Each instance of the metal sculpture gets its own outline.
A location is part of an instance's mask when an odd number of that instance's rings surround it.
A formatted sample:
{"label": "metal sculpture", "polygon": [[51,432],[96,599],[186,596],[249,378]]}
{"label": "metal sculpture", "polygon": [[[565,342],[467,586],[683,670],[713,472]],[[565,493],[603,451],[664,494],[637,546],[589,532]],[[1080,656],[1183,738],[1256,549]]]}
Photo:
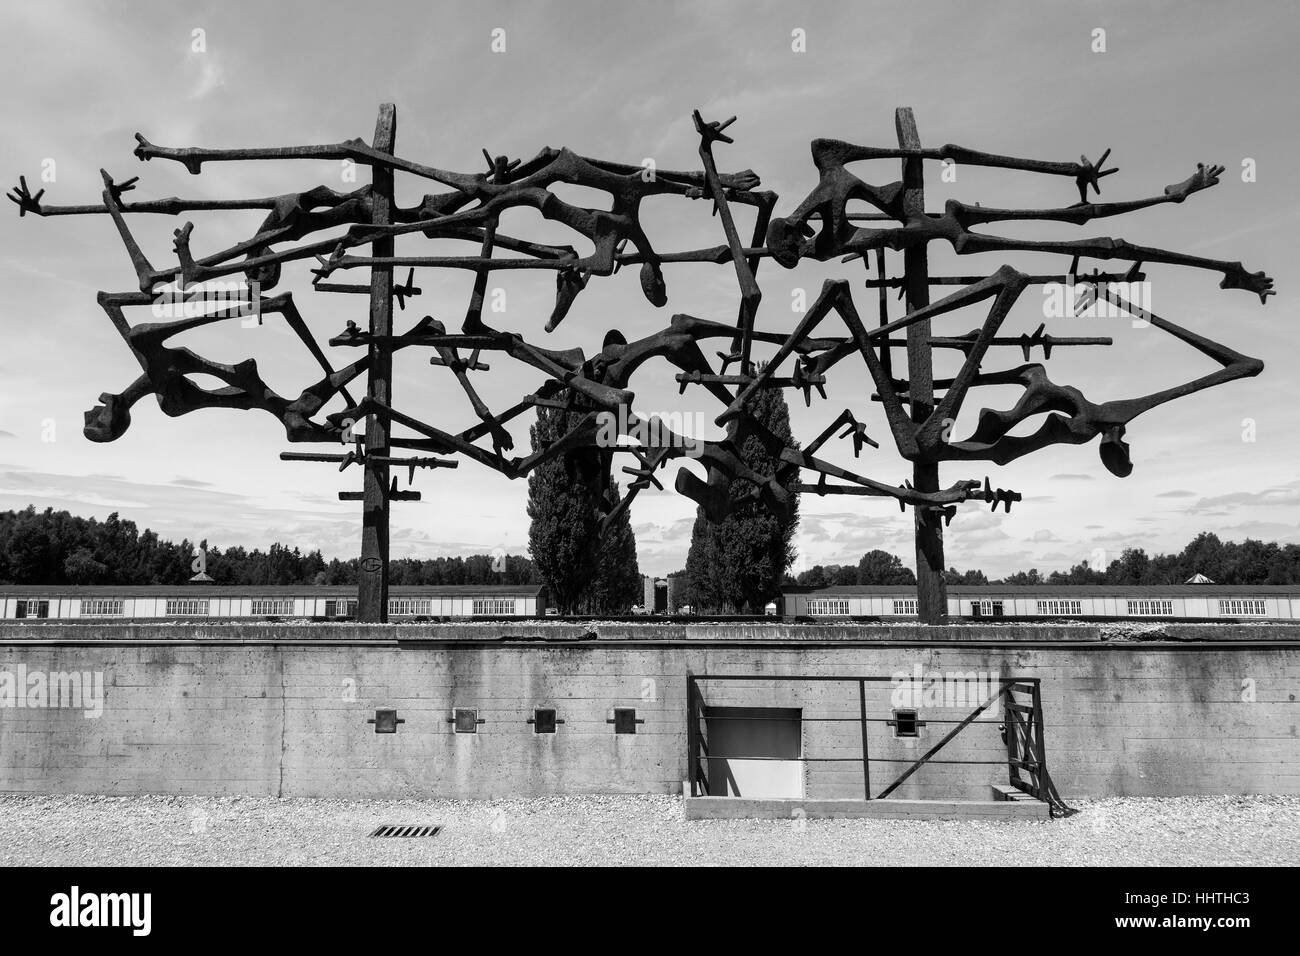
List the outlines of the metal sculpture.
{"label": "metal sculpture", "polygon": [[[922,148],[910,109],[896,111],[898,148],[863,147],[828,139],[811,144],[820,182],[789,217],[772,218],[777,199],[752,171],[720,173],[712,152],[734,120],[707,122],[695,112],[700,171],[673,171],[608,162],[548,148],[527,162],[484,153],[486,169],[472,174],[440,170],[396,154],[396,108],[384,104],[370,146],[358,139],[327,145],[232,149],[158,147],[137,133],[136,157],[177,161],[197,176],[206,162],[332,158],[372,167],[373,184],[345,193],[321,185],[303,192],[249,200],[122,200],[138,178],[118,183],[105,172],[100,205],[49,207],[22,180],[10,196],[22,215],[109,214],[137,273],[138,291],[100,294],[99,301],[143,368],[139,379],[86,413],[85,436],[97,442],[121,437],[137,400],[153,393],[165,414],[176,416],[203,408],[263,409],[279,418],[291,443],[359,443],[343,453],[282,453],[281,458],[362,466],[363,490],[340,492],[340,499],[364,501],[359,618],[386,619],[389,503],[420,498],[390,472],[455,467],[465,458],[515,479],[559,455],[598,474],[604,503],[615,454],[632,455],[629,488],[605,516],[606,527],[647,486],[661,487],[656,471],[694,448],[706,477],[679,470],[674,486],[718,521],[744,499],[778,511],[788,507],[791,478],[812,471],[818,480],[796,485],[801,492],[888,497],[915,511],[920,619],[934,624],[946,619],[941,531],[960,503],[973,499],[1009,509],[1022,495],[971,478],[940,488],[939,462],[983,460],[1003,464],[1049,444],[1084,443],[1100,435],[1102,463],[1120,477],[1132,470],[1124,429],[1138,414],[1173,398],[1260,371],[1263,365],[1116,296],[1112,283],[1143,280],[1148,261],[1221,271],[1223,286],[1272,295],[1272,280],[1243,266],[1105,239],[1017,241],[971,231],[974,225],[1030,220],[1080,224],[1161,203],[1178,203],[1216,183],[1223,167],[1207,166],[1154,198],[1118,203],[1088,202],[1088,189],[1099,193],[1109,149],[1098,162],[1058,163],[999,156],[956,146]],[[1222,368],[1182,385],[1140,397],[1094,404],[1074,387],[1054,384],[1030,351],[1111,343],[1098,337],[998,334],[1021,293],[1032,284],[1072,281],[1081,257],[1128,260],[1128,271],[1087,276],[1095,293],[1216,360]],[[497,270],[544,269],[556,274],[555,302],[544,329],[556,329],[592,278],[638,265],[642,292],[655,307],[667,304],[664,263],[732,264],[741,296],[734,324],[677,313],[663,330],[633,342],[611,329],[598,353],[546,349],[484,323],[488,275]],[[899,454],[913,464],[912,478],[898,486],[835,466],[816,454],[834,436],[852,441],[854,456],[876,443],[847,408],[803,450],[788,446],[747,412],[752,396],[765,387],[824,393],[827,372],[855,352],[864,360]],[[282,317],[319,364],[323,376],[293,397],[278,394],[263,380],[253,359],[227,366],[167,342],[196,327],[248,315]],[[925,211],[922,165],[926,159],[1073,178],[1081,196],[1076,205],[1037,210],[995,209],[949,201],[941,214]],[[829,281],[792,331],[764,331],[756,327],[761,294],[755,275],[764,257],[790,269],[802,259],[874,258],[877,272],[865,285],[879,290],[879,324],[869,329],[857,313],[847,280]],[[651,358],[676,365],[681,389],[698,384],[721,403],[722,440],[694,442],[632,412],[632,374]],[[155,268],[128,227],[128,215],[267,209],[258,232],[238,244],[195,258],[191,222],[174,231],[175,265]],[[391,390],[393,354],[411,348],[431,350],[430,363],[454,375],[478,421],[452,432],[397,408]],[[285,264],[313,262],[313,292],[367,295],[370,319],[364,329],[352,322],[327,344],[365,353],[337,369],[310,333],[291,293],[264,295],[280,282]],[[726,240],[717,246],[676,252],[657,251],[640,223],[640,206],[647,197],[664,195],[711,202]],[[393,328],[393,305],[421,295],[414,272],[428,267],[473,271],[475,283],[458,333],[428,314],[400,333]],[[1067,274],[1026,275],[1006,264],[988,276],[931,277],[925,249],[933,241],[947,241],[956,253],[1037,251],[1071,256]],[[126,308],[157,305],[161,288],[174,281],[183,299],[204,284],[240,275],[249,292],[232,308],[131,325]],[[490,409],[474,388],[473,375],[489,371],[483,354],[495,353],[545,374],[542,385],[502,412]],[[587,413],[564,437],[525,456],[515,456],[507,424],[537,405]],[[498,228],[503,211],[528,206],[590,241],[592,254],[506,235]],[[949,434],[971,387],[1011,384],[1024,390],[1013,409],[980,411],[974,432],[960,440]],[[470,242],[473,251],[461,256],[397,256],[397,236]],[[933,336],[933,320],[982,301],[990,305],[981,327],[960,336]],[[404,210],[393,199],[393,176],[400,171],[447,187]],[[900,159],[902,180],[876,187],[848,172],[847,163]],[[550,188],[564,182],[601,190],[611,199],[608,211],[565,202]],[[780,465],[771,477],[750,470],[737,449],[755,436]],[[933,380],[934,348],[959,349],[966,358],[952,380]],[[1020,348],[1025,365],[984,372],[990,348]],[[733,214],[735,205],[755,208],[753,234],[745,245]],[[1052,414],[1029,436],[1009,434],[1018,423],[1044,411]],[[717,371],[700,345],[708,338],[727,341]],[[905,314],[890,319],[887,294],[892,287],[907,297]],[[813,336],[833,311],[849,335]],[[370,283],[330,282],[336,273],[368,268]],[[884,250],[903,252],[902,275],[886,275]],[[906,348],[907,377],[893,374],[892,349]],[[754,343],[777,347],[765,365],[753,359]],[[214,375],[225,387],[203,388],[188,376]],[[931,304],[931,286],[962,287]],[[876,213],[848,213],[852,200],[865,200]],[[608,441],[611,420],[632,445]],[[358,400],[347,387],[364,374],[366,390]],[[342,226],[342,236],[314,237]]]}

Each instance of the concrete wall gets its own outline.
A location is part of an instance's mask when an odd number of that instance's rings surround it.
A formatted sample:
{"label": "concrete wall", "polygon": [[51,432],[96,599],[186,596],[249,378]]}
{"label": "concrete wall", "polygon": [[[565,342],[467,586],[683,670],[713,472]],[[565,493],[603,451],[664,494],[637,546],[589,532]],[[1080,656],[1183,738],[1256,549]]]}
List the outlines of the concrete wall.
{"label": "concrete wall", "polygon": [[[246,624],[233,627],[48,626],[0,629],[0,792],[244,793],[292,796],[492,796],[587,792],[662,792],[676,790],[685,774],[685,674],[741,674],[765,679],[737,684],[705,684],[704,697],[712,705],[803,707],[805,757],[857,757],[862,745],[857,684],[770,680],[773,675],[911,676],[996,675],[1041,678],[1049,767],[1064,797],[1127,794],[1300,793],[1300,685],[1300,643],[1292,639],[1147,643],[1043,640],[1039,629],[1007,628],[1018,640],[950,642],[810,638],[776,641],[748,637],[644,640],[655,628],[598,640],[521,640],[523,625],[499,640],[491,629],[333,626],[297,627]],[[972,708],[921,700],[922,738],[901,741],[886,724],[900,681],[867,684],[870,754],[903,762],[921,755]],[[38,673],[103,673],[103,713],[95,719],[72,707],[8,707],[3,676]],[[988,783],[1006,781],[1006,768],[964,764],[924,768],[896,793],[902,798],[986,798]],[[861,764],[811,762],[806,777],[809,798],[862,796]],[[949,759],[998,759],[1005,754],[995,721],[971,724],[942,754]],[[563,722],[556,735],[536,735],[527,721],[535,707],[556,707]],[[405,722],[394,735],[379,735],[367,721],[378,707],[396,707]],[[473,735],[452,733],[453,707],[477,708],[484,722]],[[635,735],[615,735],[610,719],[615,707],[635,707],[640,724]],[[873,793],[906,764],[872,765]],[[167,641],[141,638],[168,631]]]}

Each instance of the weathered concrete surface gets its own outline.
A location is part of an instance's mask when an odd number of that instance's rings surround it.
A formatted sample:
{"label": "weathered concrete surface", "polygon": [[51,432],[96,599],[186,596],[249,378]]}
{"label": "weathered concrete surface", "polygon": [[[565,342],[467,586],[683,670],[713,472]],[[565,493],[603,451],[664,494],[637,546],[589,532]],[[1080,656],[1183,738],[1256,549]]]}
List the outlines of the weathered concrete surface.
{"label": "weathered concrete surface", "polygon": [[753,799],[738,797],[688,797],[683,800],[685,818],[690,820],[729,819],[845,819],[862,818],[932,820],[1043,821],[1050,819],[1048,804],[1037,801],[973,801],[930,799],[922,800],[867,800]]}
{"label": "weathered concrete surface", "polygon": [[248,642],[262,640],[315,643],[372,641],[376,642],[615,641],[643,642],[712,641],[798,643],[845,641],[958,642],[1091,642],[1120,640],[1145,641],[1300,641],[1300,625],[1279,623],[1243,624],[1191,624],[1147,622],[955,624],[941,627],[907,624],[797,624],[778,621],[703,624],[604,622],[565,623],[530,619],[518,622],[398,623],[379,625],[350,622],[285,622],[245,621],[176,623],[138,622],[80,624],[69,622],[0,621],[0,641],[95,640],[153,641],[184,640]]}
{"label": "weathered concrete surface", "polygon": [[[921,706],[922,737],[898,740],[886,724],[898,686],[917,672],[955,680],[979,674],[1041,678],[1049,766],[1063,796],[1300,793],[1300,644],[1276,640],[1144,643],[988,641],[947,643],[836,639],[806,641],[678,640],[436,640],[416,627],[246,625],[169,629],[171,640],[129,639],[150,629],[133,626],[22,626],[0,631],[0,698],[4,672],[103,674],[102,717],[67,707],[0,707],[0,790],[13,792],[251,794],[354,797],[515,796],[592,792],[677,792],[685,772],[685,674],[748,674],[761,678],[738,685],[704,685],[708,704],[796,706],[804,710],[804,758],[856,758],[861,750],[857,684],[772,680],[777,674],[897,677],[867,685],[873,795],[972,709],[939,699]],[[898,798],[988,799],[990,784],[1006,782],[1005,750],[995,721],[975,721],[941,755],[993,763],[926,766],[895,793]],[[855,799],[864,795],[860,763],[808,760],[805,792],[812,798]],[[555,707],[564,722],[556,735],[536,735],[527,721],[536,707]],[[396,707],[405,722],[394,735],[378,735],[367,721],[378,707]],[[452,707],[476,708],[484,722],[475,734],[454,734],[449,723]],[[637,709],[637,734],[616,736],[609,722],[615,706]],[[426,639],[396,642],[393,632]]]}
{"label": "weathered concrete surface", "polygon": [[1160,625],[1156,634],[1175,640],[1204,641],[1216,641],[1239,640],[1247,641],[1264,640],[1300,640],[1300,625],[1288,624],[1185,624],[1170,623]]}

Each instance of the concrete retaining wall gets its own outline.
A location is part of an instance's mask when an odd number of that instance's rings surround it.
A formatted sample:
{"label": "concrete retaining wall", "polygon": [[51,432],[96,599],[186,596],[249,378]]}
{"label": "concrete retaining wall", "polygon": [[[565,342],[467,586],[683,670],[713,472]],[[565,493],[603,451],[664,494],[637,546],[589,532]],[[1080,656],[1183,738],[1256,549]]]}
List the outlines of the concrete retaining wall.
{"label": "concrete retaining wall", "polygon": [[[512,624],[508,636],[476,628],[241,625],[230,627],[53,626],[0,628],[0,792],[179,793],[362,797],[539,795],[551,793],[676,791],[685,775],[685,674],[895,676],[997,675],[1041,678],[1049,766],[1063,796],[1300,793],[1300,642],[1259,632],[1257,640],[1136,643],[1025,637],[1026,628],[978,628],[984,640],[947,642],[816,636],[759,640],[747,624],[744,635],[647,640],[640,635],[547,641]],[[706,703],[803,707],[805,757],[856,758],[862,746],[857,683],[762,680],[704,687]],[[873,793],[940,738],[971,707],[923,700],[921,738],[897,740],[887,724],[897,682],[868,684],[871,756],[899,761],[872,765]],[[9,706],[20,669],[39,674],[102,674],[102,716],[71,707]],[[895,793],[902,799],[987,799],[989,784],[1006,782],[1006,767],[956,764],[924,768]],[[809,763],[805,782],[809,799],[862,797],[861,764],[840,760]],[[942,754],[950,760],[997,760],[1006,754],[995,721],[973,723]],[[537,735],[527,722],[536,707],[556,707],[563,722],[555,735]],[[455,734],[449,722],[453,707],[476,708],[483,723],[475,734]],[[379,707],[396,707],[404,722],[393,735],[380,735],[368,721]],[[610,722],[615,707],[636,708],[637,734],[617,736]]]}

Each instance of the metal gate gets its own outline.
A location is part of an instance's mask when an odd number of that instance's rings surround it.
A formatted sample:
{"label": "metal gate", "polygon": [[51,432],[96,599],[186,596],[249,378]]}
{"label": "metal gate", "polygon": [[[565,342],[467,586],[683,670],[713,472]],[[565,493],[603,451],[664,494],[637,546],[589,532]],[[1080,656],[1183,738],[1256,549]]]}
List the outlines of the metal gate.
{"label": "metal gate", "polygon": [[[686,675],[688,774],[690,796],[709,796],[709,762],[737,759],[741,756],[710,752],[707,721],[729,718],[708,715],[705,687],[728,682],[783,681],[857,685],[858,708],[855,717],[802,717],[807,723],[856,721],[860,728],[860,755],[852,756],[800,757],[806,763],[860,763],[862,768],[862,790],[865,800],[884,800],[926,765],[1005,765],[1010,786],[1048,804],[1053,816],[1067,816],[1075,812],[1062,800],[1048,773],[1039,677],[1015,677],[999,679],[989,696],[959,719],[922,721],[926,723],[954,724],[944,736],[915,760],[870,755],[868,729],[871,723],[896,723],[891,719],[867,713],[867,685],[895,681],[896,677],[872,676],[732,675]],[[937,755],[985,713],[995,708],[1001,699],[1002,721],[998,728],[1005,745],[1005,758],[976,760],[946,759]],[[873,765],[906,763],[900,772],[873,793],[872,773]],[[743,759],[761,759],[746,754]]]}

